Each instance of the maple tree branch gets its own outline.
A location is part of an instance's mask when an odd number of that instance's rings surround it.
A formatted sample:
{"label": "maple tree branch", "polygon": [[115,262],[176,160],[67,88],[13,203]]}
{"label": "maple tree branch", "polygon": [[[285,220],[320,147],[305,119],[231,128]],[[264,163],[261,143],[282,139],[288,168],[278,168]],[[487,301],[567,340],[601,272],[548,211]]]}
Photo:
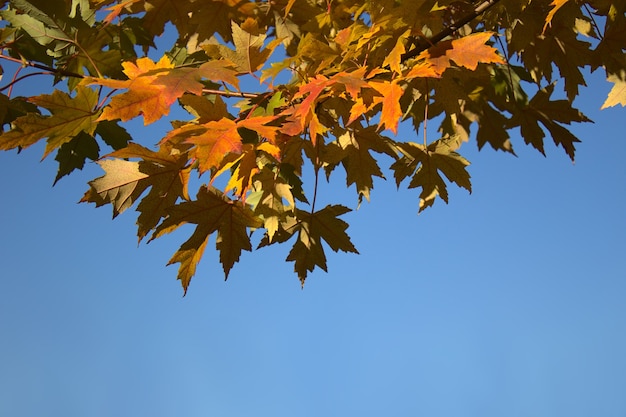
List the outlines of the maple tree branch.
{"label": "maple tree branch", "polygon": [[55,68],[41,64],[30,61],[23,60],[0,54],[0,58],[14,62],[22,65],[44,70],[51,73],[58,75],[79,78],[84,78],[84,75],[58,68]]}
{"label": "maple tree branch", "polygon": [[426,84],[427,88],[426,89],[425,100],[424,121],[423,134],[423,138],[424,146],[426,149],[428,145],[427,140],[427,127],[428,117],[429,103],[430,97],[429,95],[430,89],[428,86],[428,79],[426,79]]}
{"label": "maple tree branch", "polygon": [[[74,72],[58,68],[54,68],[49,66],[30,61],[23,60],[15,58],[2,54],[0,54],[0,58],[20,64],[23,66],[31,67],[43,70],[51,74],[77,78],[85,78],[85,76]],[[257,93],[239,92],[209,89],[203,89],[202,93],[220,95],[226,97],[255,98],[259,97],[261,94]]]}
{"label": "maple tree branch", "polygon": [[202,89],[202,92],[208,94],[221,95],[219,96],[229,97],[252,98],[256,98],[262,95],[258,93],[236,92],[222,90],[206,89]]}
{"label": "maple tree branch", "polygon": [[515,90],[513,83],[513,78],[512,74],[511,65],[508,52],[505,47],[504,43],[502,41],[501,37],[497,36],[496,39],[502,50],[502,53],[506,60],[507,65],[508,79],[508,85],[511,94],[514,101],[517,101]]}
{"label": "maple tree branch", "polygon": [[[7,85],[0,87],[0,92],[1,92],[9,88],[11,88],[17,83],[24,79],[32,76],[41,75],[50,75],[53,73],[47,72],[35,72],[27,74],[26,74],[22,76],[16,77],[10,82]],[[10,92],[8,95],[10,96]]]}
{"label": "maple tree branch", "polygon": [[470,13],[438,33],[429,38],[427,38],[418,42],[415,48],[407,52],[401,56],[401,61],[403,62],[418,55],[423,51],[436,44],[457,31],[462,27],[484,13],[490,8],[502,0],[485,0],[474,8],[473,12]]}
{"label": "maple tree branch", "polygon": [[599,27],[599,26],[596,21],[593,14],[590,10],[588,5],[584,4],[583,6],[589,17],[601,41],[605,39],[602,35],[602,32]]}

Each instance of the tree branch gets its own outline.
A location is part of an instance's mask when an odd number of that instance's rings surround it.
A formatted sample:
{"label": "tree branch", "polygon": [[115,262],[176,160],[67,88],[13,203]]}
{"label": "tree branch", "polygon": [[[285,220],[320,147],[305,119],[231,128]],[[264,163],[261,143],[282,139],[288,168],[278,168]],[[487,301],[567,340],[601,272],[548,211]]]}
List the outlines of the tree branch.
{"label": "tree branch", "polygon": [[430,38],[420,40],[414,49],[407,52],[401,56],[401,61],[405,61],[418,55],[423,51],[436,44],[447,37],[453,34],[466,24],[470,22],[496,4],[502,0],[486,0],[476,6],[472,13],[470,13]]}
{"label": "tree branch", "polygon": [[222,90],[206,89],[202,89],[202,92],[208,94],[221,95],[219,96],[229,97],[252,98],[257,98],[262,94],[257,93],[237,92]]}
{"label": "tree branch", "polygon": [[44,70],[48,72],[63,76],[73,77],[78,78],[84,78],[84,75],[62,69],[50,67],[45,65],[23,60],[0,54],[0,58],[8,60],[22,65]]}

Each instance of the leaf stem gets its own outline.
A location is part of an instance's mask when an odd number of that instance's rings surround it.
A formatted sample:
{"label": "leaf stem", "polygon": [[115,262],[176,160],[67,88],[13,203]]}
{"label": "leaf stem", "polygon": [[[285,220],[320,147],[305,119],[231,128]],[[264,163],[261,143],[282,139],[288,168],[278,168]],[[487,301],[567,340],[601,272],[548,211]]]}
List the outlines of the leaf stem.
{"label": "leaf stem", "polygon": [[[0,93],[8,88],[12,88],[15,84],[24,79],[32,76],[41,75],[52,75],[53,73],[43,71],[45,72],[36,72],[23,75],[24,76],[17,77],[17,72],[16,75],[12,81],[6,85],[2,87],[0,87]],[[8,97],[12,94],[9,92]]]}
{"label": "leaf stem", "polygon": [[430,95],[429,97],[430,90],[428,84],[428,79],[426,79],[426,86],[425,103],[424,118],[423,137],[424,147],[426,148],[428,144],[427,141],[427,127],[428,115],[429,105]]}

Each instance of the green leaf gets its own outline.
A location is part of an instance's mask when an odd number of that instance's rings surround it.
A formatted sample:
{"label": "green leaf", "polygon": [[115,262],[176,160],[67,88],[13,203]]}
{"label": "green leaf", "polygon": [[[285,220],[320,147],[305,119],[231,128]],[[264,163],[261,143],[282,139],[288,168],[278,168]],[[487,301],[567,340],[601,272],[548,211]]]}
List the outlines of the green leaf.
{"label": "green leaf", "polygon": [[337,217],[352,211],[348,208],[340,205],[328,205],[323,209],[314,213],[305,212],[297,209],[298,222],[294,229],[298,231],[298,237],[286,260],[294,262],[294,268],[303,286],[309,271],[311,273],[317,266],[327,272],[326,256],[322,245],[322,241],[326,242],[335,253],[340,250],[345,252],[358,253],[346,232],[348,224]]}
{"label": "green leaf", "polygon": [[25,148],[44,138],[48,138],[43,158],[55,149],[68,142],[82,131],[92,136],[95,130],[97,115],[94,111],[98,97],[96,92],[86,87],[79,87],[76,91],[76,95],[73,97],[56,89],[52,95],[42,95],[30,98],[30,102],[50,111],[51,116],[45,116],[35,113],[29,113],[19,118],[14,121],[12,130],[0,136],[0,149],[5,150],[21,147]]}
{"label": "green leaf", "polygon": [[55,184],[64,176],[69,174],[76,169],[83,169],[86,159],[95,160],[99,158],[99,147],[95,139],[90,135],[84,132],[81,132],[71,140],[63,144],[59,149],[55,158],[60,163],[54,183]]}
{"label": "green leaf", "polygon": [[106,144],[110,146],[115,150],[117,150],[126,147],[132,138],[128,132],[115,121],[99,121],[95,130],[95,134],[99,135]]}
{"label": "green leaf", "polygon": [[195,275],[196,267],[202,255],[210,234],[217,233],[216,247],[220,254],[220,262],[222,263],[226,280],[234,264],[239,261],[242,250],[251,251],[251,245],[247,230],[259,227],[263,224],[248,207],[239,202],[230,200],[215,188],[202,186],[198,192],[196,200],[184,202],[173,207],[169,211],[169,215],[159,226],[151,239],[159,237],[174,230],[187,223],[196,224],[197,226],[191,237],[182,245],[170,260],[168,264],[179,263],[178,278],[186,292],[192,277]]}
{"label": "green leaf", "polygon": [[374,127],[349,129],[325,149],[325,159],[328,165],[325,167],[328,177],[334,168],[341,163],[347,174],[346,180],[348,186],[355,184],[360,201],[364,196],[369,202],[371,190],[374,186],[373,177],[385,178],[377,162],[370,151],[386,154],[396,159],[396,154],[381,135],[377,133]]}
{"label": "green leaf", "polygon": [[[159,222],[163,218],[167,216],[167,211],[174,206],[179,198],[188,200],[187,187],[190,169],[186,166],[188,159],[187,155],[175,152],[166,145],[162,146],[157,153],[135,143],[129,145],[106,156],[119,159],[107,159],[97,162],[105,170],[105,175],[90,182],[90,188],[80,201],[95,203],[97,207],[107,204],[113,204],[113,218],[132,206],[149,187],[149,193],[143,198],[137,208],[140,213],[137,223],[138,227],[138,237],[141,241]],[[127,159],[139,159],[139,161],[131,161]]]}
{"label": "green leaf", "polygon": [[409,188],[421,188],[419,208],[419,212],[433,205],[437,197],[441,197],[448,204],[448,193],[446,184],[441,174],[445,176],[448,180],[471,192],[470,176],[466,169],[470,163],[455,151],[459,145],[458,139],[453,137],[440,139],[428,145],[428,147],[412,142],[397,144],[404,155],[390,167],[394,170],[397,186],[406,178],[411,176]]}
{"label": "green leaf", "polygon": [[549,100],[554,90],[554,84],[538,91],[528,104],[515,112],[513,118],[508,122],[508,126],[520,126],[522,135],[526,143],[531,145],[545,155],[543,142],[544,134],[539,122],[549,131],[555,144],[563,147],[570,159],[574,160],[575,154],[575,144],[580,140],[558,123],[568,124],[575,122],[592,122],[583,113],[572,107],[568,100]]}

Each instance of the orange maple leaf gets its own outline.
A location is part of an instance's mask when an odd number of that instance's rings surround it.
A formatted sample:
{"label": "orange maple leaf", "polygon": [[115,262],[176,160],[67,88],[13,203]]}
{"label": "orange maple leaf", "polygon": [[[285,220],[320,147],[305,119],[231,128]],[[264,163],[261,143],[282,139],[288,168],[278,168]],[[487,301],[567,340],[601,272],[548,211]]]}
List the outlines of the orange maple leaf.
{"label": "orange maple leaf", "polygon": [[232,63],[224,60],[207,62],[196,68],[175,68],[172,62],[165,55],[156,63],[149,58],[139,58],[136,63],[126,62],[122,64],[128,80],[121,80],[98,78],[88,78],[85,82],[89,84],[95,84],[117,89],[127,89],[124,93],[114,96],[106,107],[98,120],[112,120],[119,119],[126,121],[143,114],[145,126],[154,122],[169,113],[171,107],[184,93],[188,92],[198,95],[202,94],[204,85],[199,81],[203,78],[227,82],[237,88],[238,80]]}
{"label": "orange maple leaf", "polygon": [[556,13],[563,5],[569,1],[570,0],[553,0],[551,4],[549,5],[553,7],[548,14],[545,20],[544,26],[542,31],[542,35],[546,30],[549,25],[550,25],[553,18]]}
{"label": "orange maple leaf", "polygon": [[315,108],[314,104],[326,87],[327,87],[334,82],[322,75],[317,75],[312,81],[301,86],[298,92],[294,95],[294,99],[297,99],[307,95],[305,99],[298,105],[296,110],[293,114],[293,118],[300,121],[300,131],[303,131],[305,127],[308,123],[311,140],[314,142],[316,138],[317,134],[322,134],[324,130],[322,125],[320,124],[315,112]]}
{"label": "orange maple leaf", "polygon": [[242,139],[237,130],[237,123],[227,118],[223,118],[218,121],[211,121],[202,125],[186,125],[173,131],[166,139],[174,136],[189,135],[185,142],[196,146],[191,153],[198,163],[200,174],[214,168],[218,168],[226,155],[229,153],[241,153],[242,149]]}
{"label": "orange maple leaf", "polygon": [[397,130],[400,118],[402,117],[402,111],[399,103],[404,91],[398,83],[394,81],[390,82],[372,81],[369,84],[383,96],[381,97],[374,97],[374,103],[382,103],[382,107],[379,126],[382,130],[383,125],[397,135]]}
{"label": "orange maple leaf", "polygon": [[169,113],[169,109],[173,102],[167,95],[163,94],[166,87],[152,84],[158,74],[157,70],[168,70],[173,68],[173,64],[165,56],[155,64],[150,58],[140,58],[135,63],[123,62],[124,73],[128,76],[129,80],[121,80],[98,78],[88,78],[85,82],[91,85],[96,84],[116,89],[127,89],[127,92],[114,96],[97,121],[118,119],[126,121],[143,114],[145,126],[152,123]]}
{"label": "orange maple leaf", "polygon": [[[272,143],[276,140],[277,133],[279,128],[274,126],[267,126],[266,124],[276,119],[276,116],[258,116],[236,121],[226,118],[201,124],[188,124],[172,130],[160,143],[179,139],[196,146],[190,151],[191,156],[197,161],[200,173],[216,168],[221,170],[227,154],[241,154],[243,150],[242,138],[238,130],[240,128],[246,128],[254,131]],[[274,145],[267,149],[275,149]]]}
{"label": "orange maple leaf", "polygon": [[498,54],[496,49],[486,44],[493,34],[492,32],[480,32],[449,41],[444,41],[425,51],[418,56],[424,58],[432,67],[435,73],[440,74],[452,65],[451,60],[457,65],[473,70],[476,69],[479,63],[496,63],[501,64],[505,63],[502,57]]}

